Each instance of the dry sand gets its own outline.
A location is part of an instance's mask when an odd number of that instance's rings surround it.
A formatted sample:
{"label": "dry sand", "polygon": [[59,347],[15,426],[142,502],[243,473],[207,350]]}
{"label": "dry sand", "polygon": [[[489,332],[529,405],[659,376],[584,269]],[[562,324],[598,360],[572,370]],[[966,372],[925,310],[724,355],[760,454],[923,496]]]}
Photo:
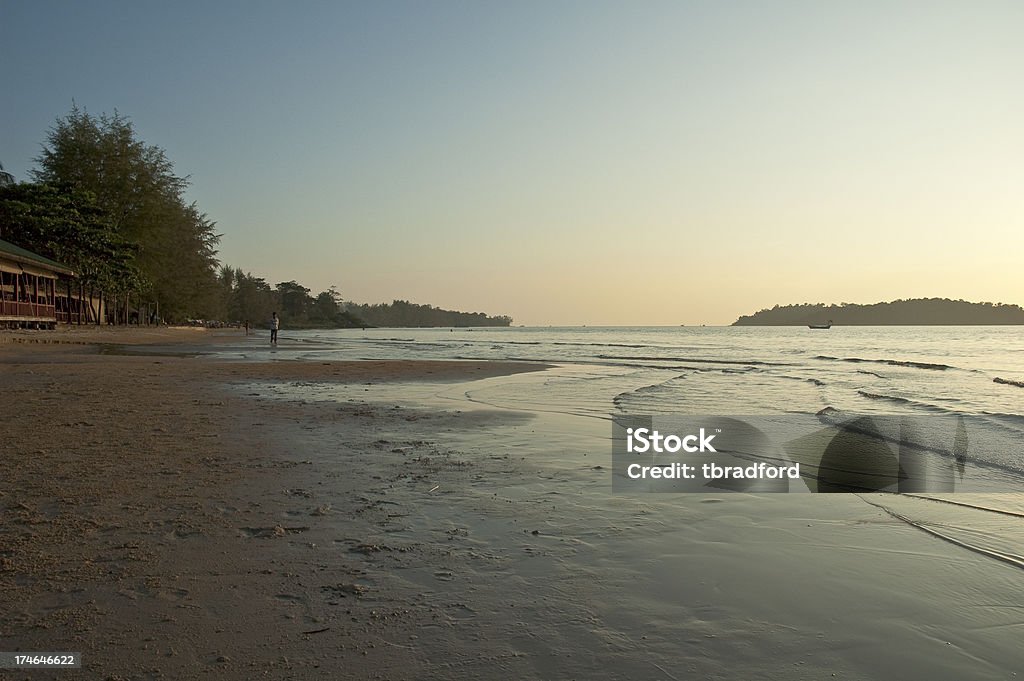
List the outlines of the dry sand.
{"label": "dry sand", "polygon": [[[543,367],[511,363],[453,362],[226,362],[203,358],[101,354],[90,342],[234,343],[234,332],[154,331],[131,334],[76,332],[0,336],[0,379],[5,403],[0,486],[0,650],[82,651],[89,679],[363,679],[707,679],[1009,679],[1023,673],[1019,643],[1024,632],[1024,591],[1020,568],[936,538],[853,495],[612,495],[607,469],[611,448],[588,427],[562,415],[409,405],[397,396],[418,394],[425,382],[481,380]],[[1006,516],[983,525],[950,507],[906,500],[900,514],[1009,541],[1002,554],[1016,556],[1020,519]],[[310,384],[347,386],[344,401],[301,399],[301,387]],[[69,678],[73,671],[7,672],[6,678]],[[577,436],[592,446],[580,458]]]}

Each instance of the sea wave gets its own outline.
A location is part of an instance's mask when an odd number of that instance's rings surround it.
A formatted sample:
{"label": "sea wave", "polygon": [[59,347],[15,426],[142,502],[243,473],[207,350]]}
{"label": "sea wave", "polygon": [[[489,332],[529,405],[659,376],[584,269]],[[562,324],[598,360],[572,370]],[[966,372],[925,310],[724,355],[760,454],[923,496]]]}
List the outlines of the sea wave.
{"label": "sea wave", "polygon": [[992,412],[984,411],[983,414],[992,422],[1011,430],[1017,431],[1021,428],[1024,428],[1024,415],[1020,414]]}
{"label": "sea wave", "polygon": [[897,396],[877,394],[862,390],[857,390],[856,393],[865,398],[873,400],[886,401],[897,404],[908,405],[915,408],[934,413],[953,415],[962,414],[963,410],[956,410],[925,402],[908,398]]}
{"label": "sea wave", "polygon": [[828,361],[837,361],[853,363],[874,363],[888,365],[941,371],[959,368],[952,365],[937,363],[932,363],[909,360],[881,359],[870,359],[854,357],[841,358],[825,355],[817,355],[813,359]]}
{"label": "sea wave", "polygon": [[715,359],[696,357],[678,357],[666,356],[662,357],[650,356],[635,356],[605,355],[597,355],[598,359],[617,360],[676,362],[692,362],[710,364],[744,365],[763,366],[796,366],[791,363],[771,362],[763,360],[737,360]]}
{"label": "sea wave", "polygon": [[616,347],[633,348],[658,347],[649,345],[639,344],[605,343],[593,343],[571,342],[552,342],[551,345],[568,346],[591,347]]}
{"label": "sea wave", "polygon": [[670,393],[675,392],[675,388],[667,385],[673,381],[686,378],[686,374],[682,374],[658,383],[644,386],[620,393],[614,397],[612,401],[615,406],[621,409],[624,402],[636,399],[640,399],[646,396]]}
{"label": "sea wave", "polygon": [[827,384],[825,382],[815,378],[779,374],[777,377],[782,379],[799,381],[803,382],[807,382],[819,387],[823,387]]}

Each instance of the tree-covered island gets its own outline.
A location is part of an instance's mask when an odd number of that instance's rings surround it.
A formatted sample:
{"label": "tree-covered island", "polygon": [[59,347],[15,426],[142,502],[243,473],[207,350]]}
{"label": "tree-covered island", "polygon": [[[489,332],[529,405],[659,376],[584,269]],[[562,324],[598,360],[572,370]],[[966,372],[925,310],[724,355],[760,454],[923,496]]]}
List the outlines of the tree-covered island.
{"label": "tree-covered island", "polygon": [[838,326],[909,325],[1009,325],[1024,324],[1024,310],[1019,305],[985,302],[978,303],[942,298],[899,300],[869,304],[842,303],[838,304],[808,303],[781,306],[777,305],[770,309],[763,309],[751,315],[741,316],[732,326],[801,326],[831,322]]}

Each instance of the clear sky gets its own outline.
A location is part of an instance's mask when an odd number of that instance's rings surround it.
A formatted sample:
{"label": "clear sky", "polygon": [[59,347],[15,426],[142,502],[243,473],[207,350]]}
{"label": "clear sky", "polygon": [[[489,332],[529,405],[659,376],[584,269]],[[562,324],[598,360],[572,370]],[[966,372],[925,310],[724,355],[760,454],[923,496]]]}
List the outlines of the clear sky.
{"label": "clear sky", "polygon": [[932,296],[1024,304],[1024,2],[568,2],[205,2],[0,0],[0,162],[19,179],[27,179],[48,128],[75,103],[92,113],[119,111],[133,120],[140,138],[165,149],[179,174],[192,176],[190,196],[219,225],[222,260],[275,282],[295,279],[317,292],[335,284],[346,299],[372,303],[399,298],[456,309],[513,315],[516,324],[720,324],[779,302],[862,302]]}

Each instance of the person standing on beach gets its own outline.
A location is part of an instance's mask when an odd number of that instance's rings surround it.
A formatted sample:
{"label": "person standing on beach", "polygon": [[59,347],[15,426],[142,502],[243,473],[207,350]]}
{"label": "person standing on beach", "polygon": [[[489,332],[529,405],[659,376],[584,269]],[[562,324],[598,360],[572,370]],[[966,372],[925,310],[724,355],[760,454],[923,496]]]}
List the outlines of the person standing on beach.
{"label": "person standing on beach", "polygon": [[272,317],[270,321],[271,341],[272,345],[277,345],[278,337],[278,332],[280,324],[280,321],[275,310],[272,314]]}

